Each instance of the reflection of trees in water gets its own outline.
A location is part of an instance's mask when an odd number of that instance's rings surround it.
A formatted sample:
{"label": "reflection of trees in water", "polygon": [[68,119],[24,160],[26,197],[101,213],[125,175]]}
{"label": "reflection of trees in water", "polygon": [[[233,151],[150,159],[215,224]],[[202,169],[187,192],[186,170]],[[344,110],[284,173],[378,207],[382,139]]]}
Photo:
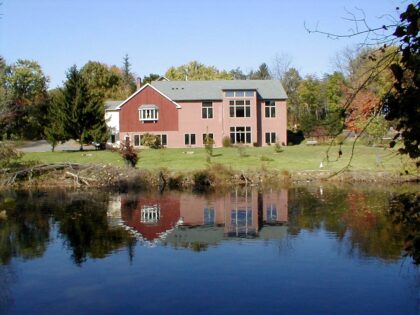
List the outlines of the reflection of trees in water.
{"label": "reflection of trees in water", "polygon": [[54,216],[58,223],[60,233],[66,238],[65,243],[72,252],[72,258],[76,264],[81,264],[87,257],[96,258],[102,258],[106,256],[110,253],[124,246],[133,246],[135,240],[122,228],[110,228],[108,224],[107,215],[107,200],[100,199],[92,197],[88,199],[75,200],[56,211]]}
{"label": "reflection of trees in water", "polygon": [[13,284],[16,280],[16,275],[11,265],[0,265],[0,314],[5,314],[10,307],[13,303],[13,299],[12,294],[10,289]]}
{"label": "reflection of trees in water", "polygon": [[50,226],[48,214],[43,210],[39,200],[35,198],[31,203],[19,203],[20,200],[28,200],[21,193],[16,193],[6,196],[0,208],[6,208],[7,219],[0,220],[0,264],[8,264],[12,257],[20,257],[25,259],[29,259],[42,256],[47,246],[49,239],[49,234]]}
{"label": "reflection of trees in water", "polygon": [[406,194],[397,195],[392,198],[389,214],[393,221],[404,229],[407,233],[404,244],[404,249],[407,255],[412,257],[416,264],[420,264],[420,194],[410,194],[406,193]]}
{"label": "reflection of trees in water", "polygon": [[[129,253],[133,256],[132,248],[135,241],[122,227],[110,227],[107,219],[108,195],[104,193],[95,192],[79,192],[69,193],[58,191],[51,191],[47,193],[36,193],[26,192],[6,193],[0,194],[0,205],[6,208],[7,218],[0,221],[0,264],[9,264],[12,257],[21,257],[27,259],[42,256],[48,246],[51,223],[51,218],[56,222],[59,230],[66,244],[72,252],[72,256],[75,263],[80,264],[88,257],[101,258],[113,251],[124,246],[129,247]],[[4,200],[13,200],[5,205]]]}
{"label": "reflection of trees in water", "polygon": [[355,189],[342,189],[334,188],[322,191],[316,189],[312,190],[302,187],[289,189],[289,235],[297,235],[302,229],[313,231],[323,228],[327,231],[333,233],[340,242],[346,246],[349,255],[359,254],[389,260],[399,259],[404,237],[403,229],[398,225],[394,224],[386,215],[389,208],[389,194],[383,191],[366,191]]}

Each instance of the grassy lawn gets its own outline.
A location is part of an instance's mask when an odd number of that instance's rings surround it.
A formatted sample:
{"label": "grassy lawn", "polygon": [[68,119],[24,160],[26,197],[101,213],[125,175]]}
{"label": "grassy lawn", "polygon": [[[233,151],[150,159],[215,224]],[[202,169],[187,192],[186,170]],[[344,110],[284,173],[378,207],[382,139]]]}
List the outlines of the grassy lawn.
{"label": "grassy lawn", "polygon": [[[277,154],[273,147],[247,147],[243,150],[246,156],[240,156],[238,148],[215,148],[211,159],[211,163],[219,163],[237,170],[248,170],[261,168],[292,171],[301,170],[320,170],[320,164],[325,157],[328,146],[308,146],[304,144],[296,146],[285,147],[283,152]],[[186,171],[202,169],[208,165],[206,159],[207,155],[204,148],[195,148],[187,149],[163,149],[159,150],[145,149],[140,151],[138,169],[154,169],[165,168],[178,171]],[[351,170],[390,171],[401,171],[409,159],[398,156],[395,152],[385,148],[357,145],[351,166]],[[26,153],[23,158],[25,161],[34,160],[44,163],[69,162],[91,164],[109,164],[119,166],[125,165],[118,153],[109,151],[90,151],[80,152],[58,152]],[[343,155],[337,162],[323,162],[323,170],[339,170],[347,164],[351,153],[351,145],[344,145],[342,149]],[[330,152],[330,160],[337,160],[339,147],[331,147]]]}

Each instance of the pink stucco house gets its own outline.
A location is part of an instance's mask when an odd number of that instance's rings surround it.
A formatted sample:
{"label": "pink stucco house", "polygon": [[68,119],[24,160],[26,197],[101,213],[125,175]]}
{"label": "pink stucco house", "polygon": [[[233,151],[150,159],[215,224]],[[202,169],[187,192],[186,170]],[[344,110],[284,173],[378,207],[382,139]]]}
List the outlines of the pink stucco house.
{"label": "pink stucco house", "polygon": [[116,103],[108,103],[107,112],[108,117],[113,117],[108,121],[113,121],[114,139],[122,141],[128,140],[136,147],[140,147],[142,134],[151,133],[160,136],[163,145],[170,148],[191,147],[203,147],[206,135],[213,139],[215,147],[221,147],[223,138],[229,137],[232,144],[243,143],[249,145],[265,146],[277,142],[281,144],[287,144],[287,117],[286,94],[280,82],[276,80],[234,80],[212,81],[178,81],[160,80],[145,85],[124,101]]}

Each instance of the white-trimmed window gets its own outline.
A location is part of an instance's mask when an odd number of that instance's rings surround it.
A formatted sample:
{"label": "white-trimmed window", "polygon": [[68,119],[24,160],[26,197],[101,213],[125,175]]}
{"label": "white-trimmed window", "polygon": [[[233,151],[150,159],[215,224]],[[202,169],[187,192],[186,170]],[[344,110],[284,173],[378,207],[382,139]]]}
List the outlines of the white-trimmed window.
{"label": "white-trimmed window", "polygon": [[238,91],[226,91],[225,94],[226,97],[254,97],[255,95],[253,90],[240,90]]}
{"label": "white-trimmed window", "polygon": [[251,117],[251,107],[250,100],[245,100],[241,99],[243,100],[230,100],[229,103],[229,107],[230,117]]}
{"label": "white-trimmed window", "polygon": [[206,101],[202,103],[202,118],[208,119],[213,118],[213,105],[211,101]]}
{"label": "white-trimmed window", "polygon": [[251,127],[245,127],[239,126],[241,127],[230,127],[230,135],[231,143],[234,144],[243,143],[247,143],[247,144],[251,143]]}
{"label": "white-trimmed window", "polygon": [[167,136],[166,134],[162,134],[157,136],[161,137],[160,138],[160,142],[162,146],[166,146],[167,144]]}
{"label": "white-trimmed window", "polygon": [[269,101],[265,101],[265,117],[268,118],[274,118],[276,115],[276,110],[275,101],[271,100]]}
{"label": "white-trimmed window", "polygon": [[134,146],[140,146],[140,135],[134,135]]}
{"label": "white-trimmed window", "polygon": [[195,134],[185,134],[185,145],[195,145],[196,143],[196,138]]}
{"label": "white-trimmed window", "polygon": [[143,122],[154,122],[158,121],[159,117],[159,115],[158,106],[157,106],[153,104],[144,104],[146,105],[141,105],[139,108],[139,120]]}
{"label": "white-trimmed window", "polygon": [[274,132],[266,132],[265,135],[265,140],[266,144],[272,144],[276,143],[276,133]]}

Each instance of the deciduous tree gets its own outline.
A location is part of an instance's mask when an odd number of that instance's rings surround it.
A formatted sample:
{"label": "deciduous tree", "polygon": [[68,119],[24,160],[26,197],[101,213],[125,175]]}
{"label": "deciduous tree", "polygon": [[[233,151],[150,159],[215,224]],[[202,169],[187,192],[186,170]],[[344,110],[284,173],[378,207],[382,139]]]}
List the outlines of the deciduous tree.
{"label": "deciduous tree", "polygon": [[150,83],[160,78],[161,76],[157,74],[150,73],[148,76],[144,76],[142,82],[142,84],[145,84]]}
{"label": "deciduous tree", "polygon": [[172,67],[167,70],[164,76],[171,80],[229,80],[233,79],[233,75],[231,73],[224,70],[219,70],[213,66],[207,66],[197,61],[191,61],[190,63],[176,67]]}
{"label": "deciduous tree", "polygon": [[20,59],[14,64],[8,67],[3,60],[2,65],[2,89],[1,93],[6,96],[1,102],[3,114],[3,127],[9,139],[12,134],[19,138],[38,138],[42,137],[43,127],[45,125],[46,117],[47,87],[48,80],[38,63],[34,61]]}
{"label": "deciduous tree", "polygon": [[103,63],[92,61],[90,61],[81,68],[81,74],[84,78],[87,83],[89,89],[91,93],[103,99],[113,99],[111,100],[120,99],[125,99],[128,95],[125,90],[125,80],[123,76],[123,72],[115,66],[109,66]]}

